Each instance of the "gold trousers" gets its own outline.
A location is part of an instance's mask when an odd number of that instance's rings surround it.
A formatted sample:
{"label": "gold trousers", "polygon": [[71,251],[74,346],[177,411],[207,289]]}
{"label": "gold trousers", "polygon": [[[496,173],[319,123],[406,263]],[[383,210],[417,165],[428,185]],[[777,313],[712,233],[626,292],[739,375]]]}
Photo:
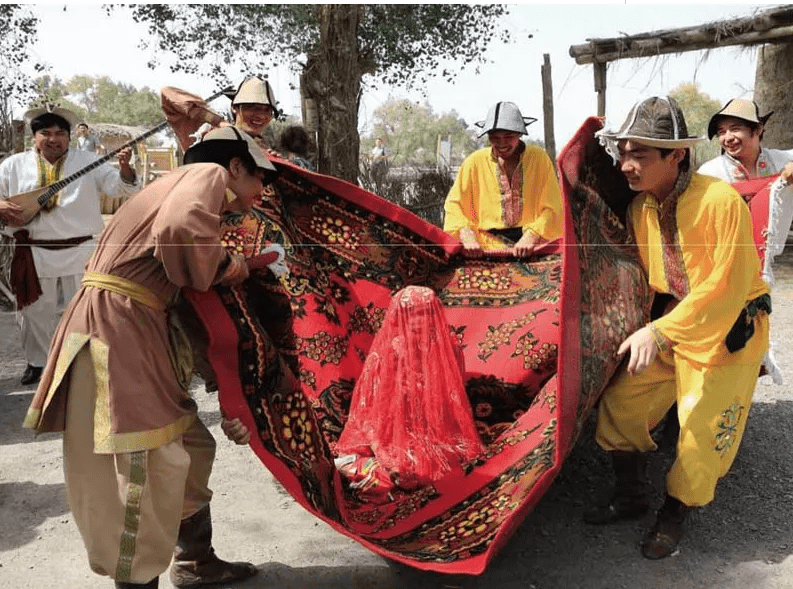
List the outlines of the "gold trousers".
{"label": "gold trousers", "polygon": [[[763,354],[759,354],[755,363],[718,366],[703,366],[674,355],[672,351],[658,354],[653,364],[643,373],[631,376],[623,369],[605,390],[598,409],[596,441],[606,451],[622,450],[647,452],[658,448],[649,434],[676,401],[680,427],[675,460],[667,476],[667,493],[689,506],[702,506],[713,501],[717,481],[727,473],[737,453],[745,428]],[[767,336],[766,329],[755,337]]]}
{"label": "gold trousers", "polygon": [[192,515],[209,503],[212,493],[207,486],[217,445],[212,435],[198,418],[181,437],[154,450],[114,454],[94,454],[94,410],[96,397],[93,366],[88,344],[77,355],[67,375],[69,386],[64,437],[64,468],[69,504],[87,551],[91,570],[123,582],[145,583],[167,570],[173,553],[181,520]]}

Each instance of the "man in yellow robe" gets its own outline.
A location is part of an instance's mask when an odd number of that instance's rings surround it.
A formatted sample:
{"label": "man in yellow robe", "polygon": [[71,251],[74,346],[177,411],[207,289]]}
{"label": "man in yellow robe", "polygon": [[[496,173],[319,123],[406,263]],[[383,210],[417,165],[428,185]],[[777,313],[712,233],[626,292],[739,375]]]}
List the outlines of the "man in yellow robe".
{"label": "man in yellow robe", "polygon": [[604,391],[598,411],[596,442],[612,455],[618,485],[609,502],[585,513],[586,522],[602,524],[639,516],[648,510],[644,453],[657,449],[650,432],[676,402],[680,428],[675,460],[667,475],[665,500],[654,525],[641,542],[644,557],[656,560],[674,553],[682,535],[689,510],[712,502],[717,481],[727,473],[737,452],[745,428],[762,357],[768,346],[769,286],[761,279],[759,259],[753,242],[750,209],[737,192],[725,182],[692,172],[690,147],[700,138],[688,137],[683,114],[673,99],[654,97],[635,105],[618,132],[603,130],[599,134],[608,151],[616,157],[631,189],[638,192],[626,213],[637,240],[641,260],[654,291],[674,296],[676,306],[627,338],[619,348],[619,354],[629,353],[627,364]]}
{"label": "man in yellow robe", "polygon": [[515,254],[521,257],[529,256],[543,245],[560,237],[562,233],[563,217],[559,187],[552,161],[541,148],[523,143],[520,137],[526,134],[526,124],[537,120],[522,117],[518,107],[510,102],[500,102],[491,108],[485,121],[476,124],[484,129],[480,136],[487,134],[491,146],[472,153],[462,164],[455,182],[446,199],[444,230],[460,239],[469,257],[480,257],[485,250],[505,249],[513,244]]}

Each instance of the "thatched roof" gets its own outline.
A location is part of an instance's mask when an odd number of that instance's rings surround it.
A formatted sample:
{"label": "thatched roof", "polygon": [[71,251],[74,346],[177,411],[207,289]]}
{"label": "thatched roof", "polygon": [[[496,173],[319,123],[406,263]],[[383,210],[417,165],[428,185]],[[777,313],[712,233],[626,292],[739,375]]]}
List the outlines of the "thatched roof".
{"label": "thatched roof", "polygon": [[110,137],[117,138],[131,139],[140,135],[148,131],[149,127],[120,125],[109,123],[88,123],[90,129],[98,138],[103,139]]}

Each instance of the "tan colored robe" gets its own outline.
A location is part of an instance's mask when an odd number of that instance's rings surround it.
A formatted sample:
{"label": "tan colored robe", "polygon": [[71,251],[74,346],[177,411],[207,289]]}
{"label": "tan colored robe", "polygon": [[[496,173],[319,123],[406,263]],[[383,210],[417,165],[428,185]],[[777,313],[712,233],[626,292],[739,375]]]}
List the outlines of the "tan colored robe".
{"label": "tan colored robe", "polygon": [[[156,448],[177,438],[194,422],[196,414],[195,405],[178,381],[170,358],[167,313],[136,302],[127,296],[106,290],[83,286],[66,310],[54,336],[45,370],[23,425],[41,432],[63,431],[65,399],[68,389],[68,370],[79,350],[89,344],[94,366],[97,390],[94,439],[95,453],[131,452]],[[109,274],[130,280],[152,291],[163,302],[171,302],[183,286],[206,292],[219,278],[219,268],[228,255],[220,242],[220,214],[224,205],[229,176],[224,168],[215,164],[194,164],[180,168],[147,187],[118,210],[100,238],[95,253],[86,265],[86,271]]]}

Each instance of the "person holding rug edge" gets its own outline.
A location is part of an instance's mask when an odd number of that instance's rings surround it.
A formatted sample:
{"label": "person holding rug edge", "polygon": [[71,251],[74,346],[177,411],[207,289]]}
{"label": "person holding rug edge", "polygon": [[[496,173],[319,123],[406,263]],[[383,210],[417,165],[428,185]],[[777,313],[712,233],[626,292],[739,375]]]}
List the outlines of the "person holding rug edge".
{"label": "person holding rug edge", "polygon": [[675,460],[667,474],[665,500],[640,547],[647,559],[662,559],[676,551],[690,510],[712,502],[718,480],[729,471],[743,435],[762,358],[768,346],[770,302],[769,287],[760,277],[759,257],[753,243],[750,211],[742,197],[727,183],[692,172],[692,146],[700,138],[688,136],[685,120],[677,103],[669,97],[653,97],[635,105],[618,131],[602,130],[598,134],[607,151],[618,161],[631,189],[638,193],[629,205],[627,217],[637,241],[641,261],[654,291],[673,295],[678,304],[628,337],[618,351],[630,357],[603,393],[598,410],[596,442],[612,456],[617,485],[609,501],[584,513],[587,523],[604,524],[641,516],[649,509],[645,468],[647,452],[657,449],[650,432],[676,402],[680,427]]}
{"label": "person holding rug edge", "polygon": [[185,153],[186,164],[151,184],[114,214],[86,267],[82,285],[59,325],[42,378],[23,425],[39,432],[63,431],[65,480],[70,506],[84,541],[93,572],[113,578],[117,588],[157,587],[159,576],[171,563],[170,580],[178,588],[250,578],[257,570],[251,563],[229,563],[218,558],[213,550],[209,482],[216,442],[197,416],[196,404],[188,394],[192,355],[172,317],[173,304],[183,287],[204,291],[216,283],[235,284],[244,280],[259,262],[227,253],[220,239],[220,214],[226,210],[248,210],[277,172],[250,135],[231,127],[212,131]]}

